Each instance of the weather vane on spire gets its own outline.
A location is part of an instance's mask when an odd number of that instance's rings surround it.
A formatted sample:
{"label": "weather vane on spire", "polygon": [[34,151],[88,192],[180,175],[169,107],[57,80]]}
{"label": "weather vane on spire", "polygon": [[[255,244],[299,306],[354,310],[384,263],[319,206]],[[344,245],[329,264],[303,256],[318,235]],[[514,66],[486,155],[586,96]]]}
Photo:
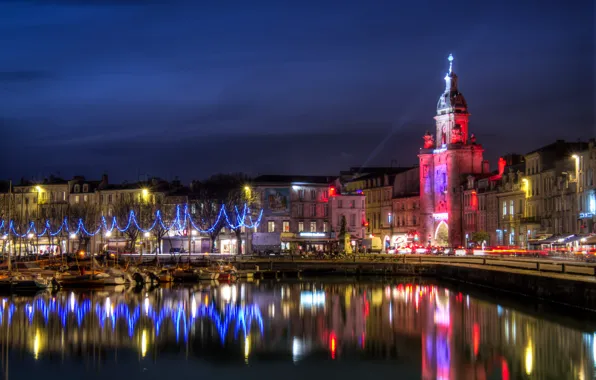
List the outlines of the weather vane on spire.
{"label": "weather vane on spire", "polygon": [[449,72],[451,75],[452,71],[452,64],[454,59],[452,54],[451,53],[448,57],[448,61],[450,62],[449,65]]}

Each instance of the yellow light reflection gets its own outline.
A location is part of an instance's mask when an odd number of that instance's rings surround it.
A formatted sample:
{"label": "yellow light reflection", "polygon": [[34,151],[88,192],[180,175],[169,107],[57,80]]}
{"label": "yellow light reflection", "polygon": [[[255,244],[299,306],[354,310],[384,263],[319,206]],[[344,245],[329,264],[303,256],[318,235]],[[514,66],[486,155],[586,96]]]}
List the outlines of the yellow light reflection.
{"label": "yellow light reflection", "polygon": [[248,359],[250,352],[250,337],[248,336],[246,336],[245,340],[244,353],[245,359]]}
{"label": "yellow light reflection", "polygon": [[144,358],[147,352],[147,348],[148,344],[147,339],[147,334],[146,330],[144,330],[142,331],[141,344],[141,354]]}
{"label": "yellow light reflection", "polygon": [[40,348],[41,337],[40,334],[39,329],[36,329],[35,335],[34,338],[33,347],[34,359],[37,360],[39,356]]}
{"label": "yellow light reflection", "polygon": [[527,345],[525,349],[525,367],[526,373],[527,375],[531,375],[533,368],[533,344],[531,339],[529,339]]}

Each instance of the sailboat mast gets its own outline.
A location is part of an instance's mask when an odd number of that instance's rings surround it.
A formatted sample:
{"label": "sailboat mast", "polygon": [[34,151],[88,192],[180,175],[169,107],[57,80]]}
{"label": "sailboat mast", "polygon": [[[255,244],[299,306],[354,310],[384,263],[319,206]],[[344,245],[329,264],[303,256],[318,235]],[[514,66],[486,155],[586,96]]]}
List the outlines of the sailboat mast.
{"label": "sailboat mast", "polygon": [[12,198],[12,180],[10,180],[9,183],[9,195],[8,216],[8,224],[9,222],[8,229],[7,238],[9,239],[8,254],[8,262],[7,266],[9,273],[11,270],[11,249],[10,242],[11,224],[12,220],[11,220]]}

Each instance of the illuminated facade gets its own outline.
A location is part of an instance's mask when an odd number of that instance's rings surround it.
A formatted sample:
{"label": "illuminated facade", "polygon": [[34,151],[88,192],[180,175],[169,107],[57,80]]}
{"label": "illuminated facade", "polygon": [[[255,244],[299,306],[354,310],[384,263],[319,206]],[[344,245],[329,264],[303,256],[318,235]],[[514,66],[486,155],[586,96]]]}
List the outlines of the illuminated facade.
{"label": "illuminated facade", "polygon": [[437,113],[434,118],[436,122],[436,132],[434,136],[428,132],[424,137],[425,143],[419,154],[420,186],[420,206],[421,232],[425,243],[436,245],[446,245],[455,246],[464,244],[464,235],[462,225],[462,214],[463,182],[469,174],[479,174],[488,172],[488,165],[483,159],[483,147],[475,142],[475,136],[468,134],[468,126],[469,116],[468,107],[465,99],[458,89],[458,78],[452,69],[453,56],[449,56],[450,66],[449,71],[445,78],[446,87],[437,104]]}

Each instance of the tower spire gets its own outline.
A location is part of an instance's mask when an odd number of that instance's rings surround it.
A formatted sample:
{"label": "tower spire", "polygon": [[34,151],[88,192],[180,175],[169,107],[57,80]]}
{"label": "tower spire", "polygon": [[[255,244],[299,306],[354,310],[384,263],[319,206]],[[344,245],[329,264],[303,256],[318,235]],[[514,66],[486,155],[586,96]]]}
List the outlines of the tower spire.
{"label": "tower spire", "polygon": [[452,67],[453,61],[454,59],[452,54],[449,54],[448,58],[449,64],[449,74],[453,73],[452,72]]}

